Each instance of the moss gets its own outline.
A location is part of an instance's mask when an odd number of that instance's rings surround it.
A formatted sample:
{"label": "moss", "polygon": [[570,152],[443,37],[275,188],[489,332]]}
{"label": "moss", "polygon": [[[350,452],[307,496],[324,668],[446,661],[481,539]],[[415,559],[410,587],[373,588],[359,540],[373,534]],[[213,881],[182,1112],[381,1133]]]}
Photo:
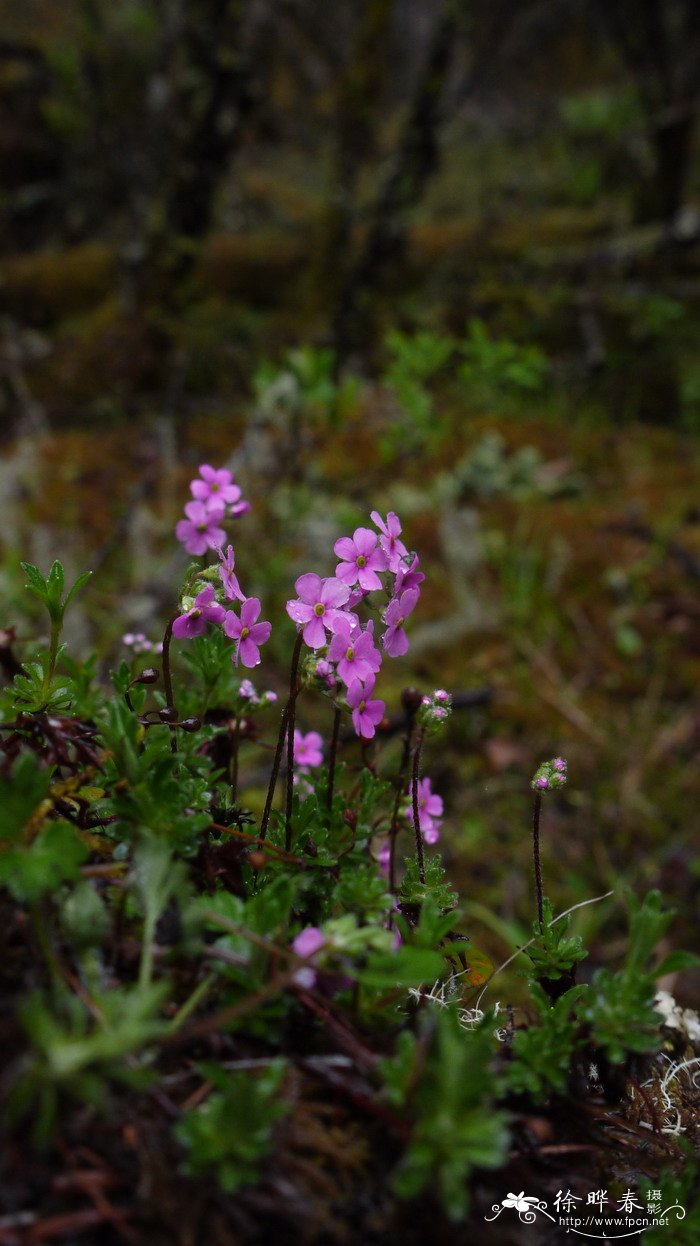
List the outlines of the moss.
{"label": "moss", "polygon": [[274,231],[261,231],[257,233],[243,235],[219,234],[212,236],[205,245],[197,270],[198,281],[205,292],[225,297],[246,300],[254,307],[266,307],[278,304],[281,292],[297,279],[308,256],[307,246],[301,237]]}
{"label": "moss", "polygon": [[67,250],[46,250],[5,262],[0,290],[0,303],[4,310],[34,323],[45,324],[83,311],[104,300],[113,287],[116,273],[115,249],[102,242],[90,242]]}

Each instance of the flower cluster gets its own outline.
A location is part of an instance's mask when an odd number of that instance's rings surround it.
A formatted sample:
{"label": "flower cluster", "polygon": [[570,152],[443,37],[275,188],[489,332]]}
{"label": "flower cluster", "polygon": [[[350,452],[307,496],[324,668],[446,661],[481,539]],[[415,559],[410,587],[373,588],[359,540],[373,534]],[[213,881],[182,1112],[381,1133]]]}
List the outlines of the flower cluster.
{"label": "flower cluster", "polygon": [[[419,826],[425,842],[432,845],[438,842],[444,806],[442,797],[432,791],[430,778],[426,777],[417,783],[417,797]],[[413,811],[412,792],[409,788],[408,801],[404,806],[402,812],[408,822],[413,823]]]}
{"label": "flower cluster", "polygon": [[190,482],[192,500],[185,505],[185,517],[176,524],[176,537],[191,555],[204,555],[208,549],[220,548],[227,536],[221,525],[225,517],[236,518],[250,510],[250,504],[243,499],[240,487],[234,483],[231,471],[225,468],[215,468],[204,463],[199,469],[199,477]]}
{"label": "flower cluster", "polygon": [[246,708],[255,709],[263,709],[277,702],[278,698],[277,693],[271,690],[260,693],[258,693],[252,682],[247,679],[243,679],[238,689],[238,696]]}
{"label": "flower cluster", "polygon": [[[340,683],[344,686],[346,703],[351,712],[356,733],[364,739],[371,739],[384,715],[384,702],[373,697],[375,682],[382,663],[383,652],[393,657],[406,654],[409,642],[403,626],[417,604],[424,575],[418,569],[418,556],[410,553],[400,539],[402,529],[397,515],[391,512],[384,519],[374,510],[370,516],[377,530],[357,527],[352,536],[341,537],[335,542],[334,551],[338,559],[334,576],[323,578],[314,573],[306,573],[296,580],[297,599],[287,601],[287,613],[300,630],[304,644],[314,652],[305,665],[306,678],[335,694]],[[382,590],[389,598],[380,611],[383,628],[381,636],[375,639],[375,624],[372,618],[362,623],[356,609],[369,595]]]}
{"label": "flower cluster", "polygon": [[127,632],[122,637],[122,642],[124,646],[130,649],[134,655],[150,652],[158,653],[162,652],[162,642],[154,642],[147,638],[143,632]]}
{"label": "flower cluster", "polygon": [[293,735],[294,771],[293,782],[295,786],[301,784],[301,789],[307,794],[313,790],[309,780],[309,773],[311,769],[322,764],[323,760],[323,740],[321,734],[315,731],[310,731],[304,735],[296,728]]}
{"label": "flower cluster", "polygon": [[[232,544],[223,550],[226,533],[220,526],[227,511],[229,517],[237,518],[251,508],[241,497],[241,489],[234,483],[229,469],[201,465],[199,478],[192,481],[190,487],[194,499],[185,506],[186,518],[177,523],[176,534],[189,553],[203,554],[209,549],[215,550],[219,563],[201,572],[197,580],[218,580],[221,586],[216,589],[210,581],[195,596],[185,595],[181,603],[182,613],[173,620],[172,634],[179,639],[191,639],[203,634],[209,625],[221,626],[228,637],[235,641],[234,664],[252,668],[260,663],[260,646],[268,640],[271,632],[271,623],[259,620],[261,604],[258,598],[244,596],[235,569],[235,553]],[[239,603],[238,613],[231,606]]]}
{"label": "flower cluster", "polygon": [[564,786],[567,779],[567,764],[564,758],[558,757],[550,761],[542,763],[537,770],[531,782],[532,789],[536,791],[554,790]]}
{"label": "flower cluster", "polygon": [[416,715],[416,722],[426,730],[428,735],[433,735],[444,726],[452,711],[452,701],[451,694],[444,689],[436,689],[432,694],[423,696]]}

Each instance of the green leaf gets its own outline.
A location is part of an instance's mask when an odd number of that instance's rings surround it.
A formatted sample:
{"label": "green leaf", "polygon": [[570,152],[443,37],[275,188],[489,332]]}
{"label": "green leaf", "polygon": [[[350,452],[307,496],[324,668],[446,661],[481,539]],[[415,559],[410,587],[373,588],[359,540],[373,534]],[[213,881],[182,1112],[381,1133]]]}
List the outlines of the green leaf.
{"label": "green leaf", "polygon": [[63,603],[63,613],[65,611],[72,600],[79,591],[88,581],[92,575],[92,571],[89,570],[78,576],[68,593]]}
{"label": "green leaf", "polygon": [[359,981],[366,986],[374,988],[390,988],[396,986],[419,986],[423,984],[432,984],[444,972],[444,958],[440,953],[424,948],[403,946],[393,953],[372,955],[366,967],[358,974]]}

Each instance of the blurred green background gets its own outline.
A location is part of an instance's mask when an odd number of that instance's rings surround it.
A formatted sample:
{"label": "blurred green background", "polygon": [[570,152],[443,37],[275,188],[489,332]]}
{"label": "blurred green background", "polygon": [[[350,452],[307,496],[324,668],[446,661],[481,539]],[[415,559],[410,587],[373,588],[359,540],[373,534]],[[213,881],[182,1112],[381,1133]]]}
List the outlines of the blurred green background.
{"label": "blurred green background", "polygon": [[[532,920],[527,780],[543,757],[567,756],[571,786],[547,808],[544,851],[547,886],[561,908],[629,882],[638,891],[657,884],[680,909],[671,942],[693,946],[700,871],[698,852],[700,613],[700,357],[700,176],[694,136],[700,83],[700,4],[691,0],[253,0],[0,0],[0,429],[1,625],[15,626],[19,643],[35,635],[36,617],[23,589],[19,558],[95,570],[67,636],[74,655],[96,647],[105,673],[121,655],[121,632],[140,629],[155,639],[173,603],[185,557],[172,536],[194,467],[203,461],[232,467],[253,507],[234,537],[243,582],[275,624],[261,680],[281,690],[293,634],[282,607],[301,571],[333,572],[332,540],[378,510],[396,509],[428,576],[407,659],[384,665],[383,693],[390,704],[406,684],[490,690],[490,703],[455,715],[449,744],[438,744],[425,765],[447,804],[444,844],[476,940],[501,960]],[[578,922],[604,959],[616,957],[617,918],[609,903],[580,911]],[[309,703],[305,724],[326,730],[325,707]],[[700,986],[686,974],[684,989],[697,1004]]]}

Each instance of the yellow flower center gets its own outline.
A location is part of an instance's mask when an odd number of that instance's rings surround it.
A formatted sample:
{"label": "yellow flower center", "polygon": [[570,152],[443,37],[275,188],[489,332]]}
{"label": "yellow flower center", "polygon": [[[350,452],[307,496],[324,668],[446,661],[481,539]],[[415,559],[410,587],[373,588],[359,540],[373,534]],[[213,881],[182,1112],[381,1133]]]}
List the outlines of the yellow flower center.
{"label": "yellow flower center", "polygon": [[246,627],[243,627],[240,634],[240,639],[241,641],[249,635],[250,629]]}
{"label": "yellow flower center", "polygon": [[346,651],[346,659],[350,661],[354,660],[354,649],[349,647]]}
{"label": "yellow flower center", "polygon": [[363,699],[358,705],[358,709],[360,713],[364,712],[364,711],[366,707],[366,703]]}
{"label": "yellow flower center", "polygon": [[314,607],[314,614],[319,617],[323,616],[325,612],[325,606],[319,602]]}
{"label": "yellow flower center", "polygon": [[193,608],[190,612],[190,619],[198,619],[201,615],[202,612],[200,608]]}
{"label": "yellow flower center", "polygon": [[204,533],[208,531],[208,522],[203,522],[197,525],[197,531]]}
{"label": "yellow flower center", "polygon": [[357,567],[361,569],[365,567],[367,560],[365,556],[359,555],[356,561]]}

